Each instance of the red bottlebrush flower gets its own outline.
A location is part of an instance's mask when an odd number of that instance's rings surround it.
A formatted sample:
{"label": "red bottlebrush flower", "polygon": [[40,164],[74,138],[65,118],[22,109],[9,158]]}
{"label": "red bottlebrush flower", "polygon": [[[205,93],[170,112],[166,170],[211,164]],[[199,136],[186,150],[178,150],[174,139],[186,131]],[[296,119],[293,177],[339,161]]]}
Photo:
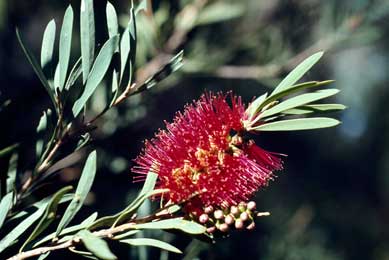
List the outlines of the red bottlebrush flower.
{"label": "red bottlebrush flower", "polygon": [[185,201],[185,209],[190,212],[201,213],[206,206],[225,207],[237,204],[242,201],[247,201],[252,194],[271,180],[273,176],[273,171],[282,169],[282,162],[280,158],[256,146],[253,140],[245,141],[242,135],[245,131],[243,121],[248,118],[245,112],[245,107],[240,98],[229,94],[231,105],[227,103],[227,95],[210,93],[202,96],[199,100],[186,107],[184,113],[178,112],[173,123],[166,123],[166,130],[160,130],[152,141],[146,141],[144,151],[135,161],[137,165],[133,168],[133,172],[145,175],[151,170],[159,175],[158,188],[169,188],[168,199],[175,204]]}

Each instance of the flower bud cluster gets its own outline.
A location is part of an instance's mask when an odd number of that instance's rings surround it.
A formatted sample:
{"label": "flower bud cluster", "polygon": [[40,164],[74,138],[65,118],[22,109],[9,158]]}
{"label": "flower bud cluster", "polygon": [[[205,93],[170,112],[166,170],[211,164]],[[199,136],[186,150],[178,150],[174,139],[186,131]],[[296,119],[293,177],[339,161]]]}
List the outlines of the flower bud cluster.
{"label": "flower bud cluster", "polygon": [[199,215],[195,216],[193,214],[192,218],[201,224],[207,227],[207,233],[210,234],[220,233],[225,234],[232,230],[245,230],[243,229],[251,230],[255,228],[255,223],[254,221],[256,216],[261,216],[268,215],[268,213],[258,213],[256,210],[256,203],[253,201],[247,202],[242,202],[237,205],[230,206],[229,208],[215,208],[211,206],[206,207],[203,213]]}

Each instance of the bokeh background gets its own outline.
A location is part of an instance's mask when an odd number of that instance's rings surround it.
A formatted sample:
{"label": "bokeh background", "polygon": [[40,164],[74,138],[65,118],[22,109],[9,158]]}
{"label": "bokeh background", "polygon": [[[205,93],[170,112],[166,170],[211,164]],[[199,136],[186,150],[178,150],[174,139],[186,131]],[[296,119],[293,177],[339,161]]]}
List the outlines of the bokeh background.
{"label": "bokeh background", "polygon": [[[79,219],[97,210],[103,215],[113,213],[124,207],[138,191],[140,184],[132,183],[130,171],[134,159],[141,149],[143,141],[164,125],[162,120],[171,120],[175,113],[206,90],[230,90],[242,96],[246,102],[276,86],[282,77],[304,58],[319,50],[326,50],[324,58],[306,75],[305,80],[335,79],[333,86],[342,90],[334,101],[348,105],[348,110],[334,115],[344,122],[336,128],[302,132],[260,134],[256,139],[265,149],[287,154],[285,168],[267,188],[260,191],[256,197],[259,208],[271,212],[271,217],[258,219],[256,231],[234,233],[227,239],[221,239],[215,244],[208,244],[182,236],[155,232],[150,235],[172,242],[185,252],[183,257],[152,249],[129,250],[126,246],[113,248],[122,259],[234,259],[238,258],[275,260],[282,259],[296,260],[301,259],[389,259],[389,70],[389,2],[385,0],[349,0],[345,1],[293,0],[210,0],[152,1],[152,10],[138,17],[138,31],[137,80],[142,80],[153,70],[153,66],[181,49],[185,49],[185,64],[181,70],[151,90],[134,97],[118,108],[109,112],[97,123],[99,127],[93,134],[93,145],[98,148],[99,164],[98,176],[87,205]],[[15,27],[19,27],[31,49],[38,56],[43,32],[48,21],[54,17],[59,25],[68,1],[33,0],[0,0],[0,80],[1,100],[11,99],[12,103],[1,113],[0,141],[1,147],[21,141],[19,169],[31,169],[36,126],[42,112],[49,104],[49,99],[23,54],[15,38]],[[98,43],[103,43],[106,38],[105,19],[104,14],[106,1],[95,1]],[[57,175],[52,186],[75,181],[79,173],[79,165],[75,164]],[[120,15],[121,25],[125,25],[128,19],[129,0],[112,1]],[[94,94],[90,117],[103,109],[104,90]],[[73,60],[79,55],[78,38],[74,37]],[[57,253],[57,259],[77,258],[66,253]],[[69,1],[75,9],[79,9],[80,1]]]}

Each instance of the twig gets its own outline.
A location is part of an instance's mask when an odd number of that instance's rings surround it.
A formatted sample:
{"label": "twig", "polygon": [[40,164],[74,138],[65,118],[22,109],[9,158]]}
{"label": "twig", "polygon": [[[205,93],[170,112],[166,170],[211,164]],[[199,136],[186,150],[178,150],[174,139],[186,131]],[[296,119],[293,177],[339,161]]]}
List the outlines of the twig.
{"label": "twig", "polygon": [[[41,247],[20,253],[9,258],[6,260],[21,260],[30,258],[38,256],[45,253],[58,250],[65,249],[76,246],[82,242],[80,238],[76,235],[71,239],[61,243],[54,244],[49,246]],[[159,219],[171,214],[167,212],[163,215],[159,214],[158,216],[155,214],[146,217],[130,222],[114,227],[100,230],[92,232],[95,236],[102,238],[114,239],[115,235],[129,230],[136,229],[136,224],[139,224]]]}

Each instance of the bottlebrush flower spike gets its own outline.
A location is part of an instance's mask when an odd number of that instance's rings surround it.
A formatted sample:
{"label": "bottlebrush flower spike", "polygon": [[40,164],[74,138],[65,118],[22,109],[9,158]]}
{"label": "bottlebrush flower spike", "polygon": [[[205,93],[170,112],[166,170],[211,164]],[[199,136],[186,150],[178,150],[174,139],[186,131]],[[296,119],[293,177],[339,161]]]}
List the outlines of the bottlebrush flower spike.
{"label": "bottlebrush flower spike", "polygon": [[[137,165],[133,167],[133,172],[146,176],[150,170],[158,174],[159,178],[157,188],[170,189],[166,199],[174,203],[181,203],[186,200],[184,207],[187,212],[200,216],[206,207],[225,208],[237,204],[242,201],[246,201],[260,188],[266,185],[273,177],[273,171],[282,169],[282,162],[278,155],[266,151],[257,146],[253,140],[245,140],[244,135],[246,131],[243,124],[248,118],[245,107],[240,97],[229,94],[225,95],[221,93],[215,94],[209,93],[204,95],[197,101],[186,107],[184,112],[177,113],[173,123],[166,123],[166,130],[160,130],[152,141],[146,141],[144,151],[135,161]],[[231,105],[226,101],[229,97]]]}

